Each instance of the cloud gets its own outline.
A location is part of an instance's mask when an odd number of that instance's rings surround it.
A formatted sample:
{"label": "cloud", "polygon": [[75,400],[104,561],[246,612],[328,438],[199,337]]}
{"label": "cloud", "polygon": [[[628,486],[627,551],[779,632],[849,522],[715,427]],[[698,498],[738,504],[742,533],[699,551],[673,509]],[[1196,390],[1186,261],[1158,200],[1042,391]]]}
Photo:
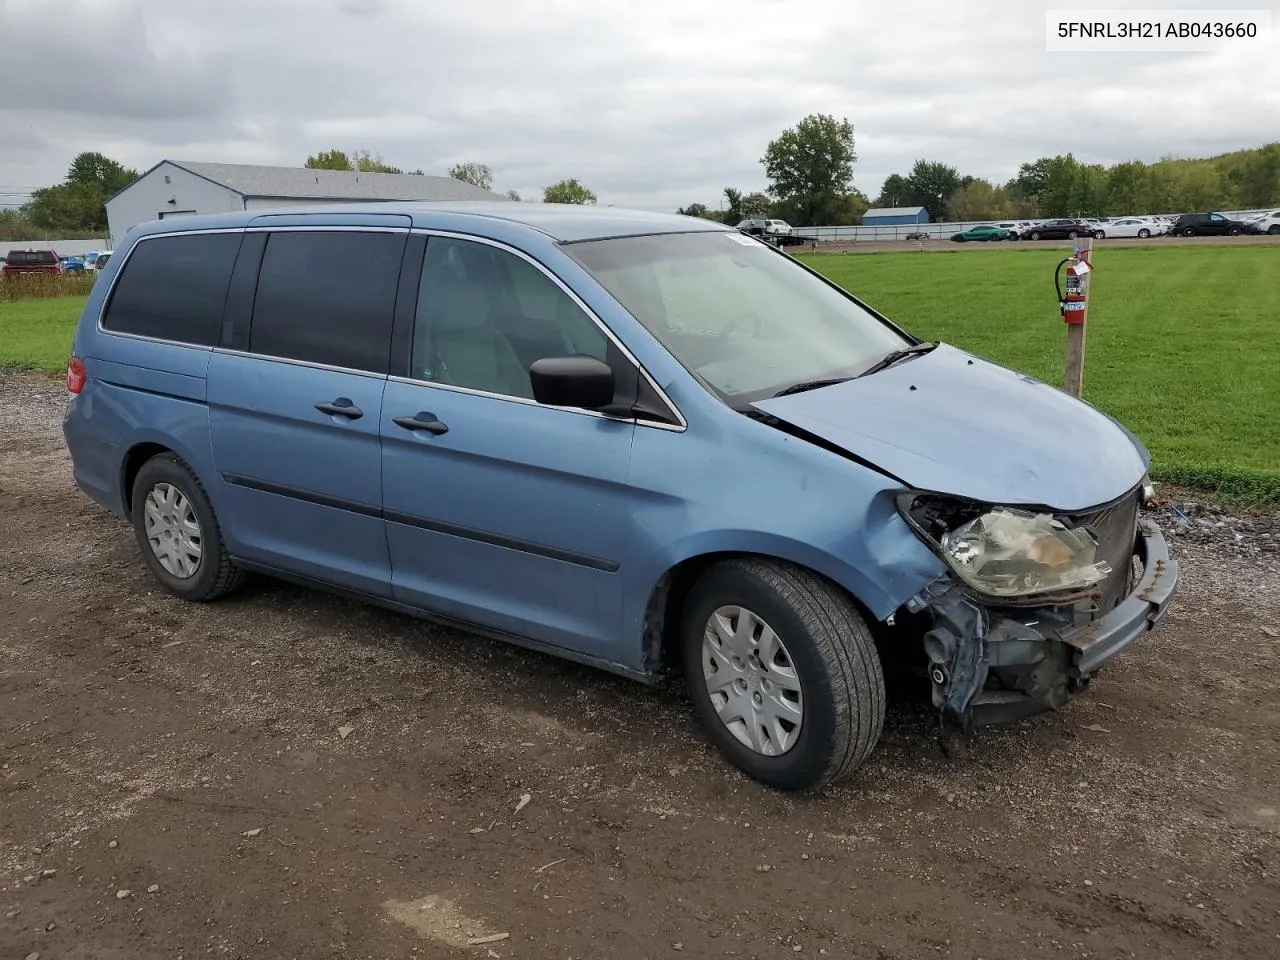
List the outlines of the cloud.
{"label": "cloud", "polygon": [[[57,181],[75,152],[96,148],[142,170],[168,155],[219,161],[300,164],[308,154],[331,147],[371,149],[397,165],[440,173],[462,159],[489,163],[501,189],[514,188],[530,198],[561,177],[577,176],[605,202],[668,209],[696,200],[714,205],[726,184],[752,190],[765,186],[759,159],[770,139],[811,112],[829,112],[853,121],[857,140],[856,184],[873,195],[884,177],[925,156],[999,182],[1015,174],[1018,163],[1068,150],[1091,162],[1207,154],[1275,139],[1280,131],[1280,64],[1269,49],[1207,54],[1065,54],[1045,52],[1044,9],[1059,2],[875,0],[648,0],[643,4],[607,4],[592,0],[475,0],[451,5],[399,0],[169,0],[68,0],[54,19],[38,0],[0,0],[0,36],[6,37],[0,82],[10,94],[0,109],[0,166],[29,188]],[[1204,7],[1203,0],[1163,0],[1160,6]]]}

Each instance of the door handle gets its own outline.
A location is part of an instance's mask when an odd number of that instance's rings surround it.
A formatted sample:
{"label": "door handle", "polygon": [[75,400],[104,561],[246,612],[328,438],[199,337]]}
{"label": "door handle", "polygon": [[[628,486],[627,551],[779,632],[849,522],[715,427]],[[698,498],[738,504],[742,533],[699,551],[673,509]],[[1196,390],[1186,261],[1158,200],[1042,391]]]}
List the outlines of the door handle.
{"label": "door handle", "polygon": [[412,431],[424,430],[435,435],[440,435],[448,432],[448,427],[432,413],[421,411],[414,416],[403,416],[395,418],[393,422],[402,428]]}
{"label": "door handle", "polygon": [[363,416],[363,411],[349,399],[341,396],[332,402],[321,402],[314,405],[315,409],[327,415],[346,417],[351,420],[358,419]]}

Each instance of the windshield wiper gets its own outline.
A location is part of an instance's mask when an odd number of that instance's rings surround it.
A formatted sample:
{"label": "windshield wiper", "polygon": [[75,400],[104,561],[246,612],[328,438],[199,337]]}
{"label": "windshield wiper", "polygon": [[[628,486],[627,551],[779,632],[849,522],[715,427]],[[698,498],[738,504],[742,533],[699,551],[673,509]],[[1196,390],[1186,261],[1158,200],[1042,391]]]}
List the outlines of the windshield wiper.
{"label": "windshield wiper", "polygon": [[845,377],[825,378],[799,382],[785,388],[772,395],[775,398],[803,392],[845,382],[854,378],[846,375]]}
{"label": "windshield wiper", "polygon": [[908,357],[925,353],[935,348],[938,344],[930,342],[921,342],[907,347],[890,351],[869,367],[858,374],[859,377],[868,375],[884,369]]}

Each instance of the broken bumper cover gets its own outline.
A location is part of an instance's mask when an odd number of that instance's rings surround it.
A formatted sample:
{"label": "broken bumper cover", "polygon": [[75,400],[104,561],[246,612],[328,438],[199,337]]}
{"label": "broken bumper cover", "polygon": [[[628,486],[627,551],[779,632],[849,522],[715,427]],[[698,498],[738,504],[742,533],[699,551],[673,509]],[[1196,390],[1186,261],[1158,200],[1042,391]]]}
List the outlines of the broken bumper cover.
{"label": "broken bumper cover", "polygon": [[933,683],[933,700],[947,722],[964,727],[1011,721],[1063,705],[1072,694],[1081,690],[1100,667],[1134,643],[1162,619],[1176,590],[1178,569],[1158,528],[1148,520],[1141,520],[1134,553],[1142,561],[1142,575],[1126,597],[1108,613],[1082,626],[1072,607],[1052,607],[1017,611],[988,607],[954,586],[928,600],[935,626],[924,635]]}
{"label": "broken bumper cover", "polygon": [[1139,547],[1143,552],[1143,574],[1135,590],[1112,611],[1082,631],[1064,636],[1063,641],[1078,651],[1074,665],[1081,678],[1087,678],[1103,664],[1127,648],[1162,619],[1176,590],[1179,569],[1177,562],[1170,557],[1165,539],[1153,522],[1143,521],[1140,527]]}

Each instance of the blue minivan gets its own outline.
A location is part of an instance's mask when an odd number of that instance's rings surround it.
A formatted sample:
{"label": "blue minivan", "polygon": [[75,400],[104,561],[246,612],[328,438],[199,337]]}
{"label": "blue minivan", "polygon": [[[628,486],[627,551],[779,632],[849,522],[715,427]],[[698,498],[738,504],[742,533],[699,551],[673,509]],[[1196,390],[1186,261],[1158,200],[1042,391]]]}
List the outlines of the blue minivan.
{"label": "blue minivan", "polygon": [[145,564],[166,591],[197,603],[228,595],[252,572],[283,577],[649,681],[671,666],[682,670],[706,733],[733,763],[760,781],[785,789],[807,789],[853,771],[876,745],[884,718],[883,660],[916,666],[947,726],[962,729],[1058,707],[1165,614],[1178,575],[1161,535],[1139,512],[1149,492],[1146,449],[1117,421],[1050,386],[949,345],[919,340],[779,249],[712,221],[606,208],[497,202],[362,205],[197,217],[141,225],[124,238],[89,298],[69,358],[65,433],[79,489],[133,525]]}

